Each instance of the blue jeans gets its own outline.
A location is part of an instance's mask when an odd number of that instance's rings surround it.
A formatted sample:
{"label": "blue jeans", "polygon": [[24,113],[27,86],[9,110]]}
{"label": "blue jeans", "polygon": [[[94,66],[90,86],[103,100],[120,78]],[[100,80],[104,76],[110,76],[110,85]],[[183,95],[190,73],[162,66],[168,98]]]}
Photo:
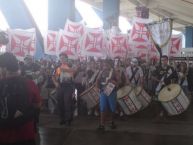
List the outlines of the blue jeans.
{"label": "blue jeans", "polygon": [[100,108],[100,112],[104,112],[107,111],[108,107],[110,110],[110,111],[114,113],[116,109],[116,99],[117,93],[118,92],[114,91],[108,96],[102,91],[100,93],[100,104],[99,102]]}

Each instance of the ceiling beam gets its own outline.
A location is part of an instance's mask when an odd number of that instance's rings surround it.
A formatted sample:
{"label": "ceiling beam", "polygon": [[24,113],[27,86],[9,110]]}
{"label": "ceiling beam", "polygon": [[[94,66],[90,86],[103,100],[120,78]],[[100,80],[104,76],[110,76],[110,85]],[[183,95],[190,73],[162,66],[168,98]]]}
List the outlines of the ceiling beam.
{"label": "ceiling beam", "polygon": [[[177,12],[172,11],[172,13],[175,15],[169,17],[171,18],[177,23],[179,23],[183,25],[193,25],[193,21],[189,21],[192,19],[189,17],[187,17],[181,14],[180,14]],[[164,8],[163,11],[159,11],[159,9],[152,9],[151,12],[161,17],[166,16],[166,13],[163,14]],[[168,17],[170,16],[168,15],[167,15]]]}
{"label": "ceiling beam", "polygon": [[169,0],[167,2],[167,3],[162,1],[162,2],[159,3],[159,7],[164,9],[164,8],[169,11],[172,10],[178,11],[180,13],[184,15],[193,17],[192,10],[193,12],[193,8],[186,7],[182,7],[182,5],[180,5]]}

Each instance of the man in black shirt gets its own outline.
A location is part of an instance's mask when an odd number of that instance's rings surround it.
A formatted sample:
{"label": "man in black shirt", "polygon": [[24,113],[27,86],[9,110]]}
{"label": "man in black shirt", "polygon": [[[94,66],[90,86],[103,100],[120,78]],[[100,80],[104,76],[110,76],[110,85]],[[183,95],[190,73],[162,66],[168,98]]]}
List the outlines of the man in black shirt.
{"label": "man in black shirt", "polygon": [[[162,88],[163,88],[168,85],[172,83],[177,83],[178,79],[178,77],[177,73],[174,69],[173,67],[168,64],[168,56],[164,55],[161,58],[161,65],[157,67],[155,71],[153,73],[151,78],[155,83],[154,87],[155,85],[154,92],[155,98],[157,101],[157,97]],[[163,117],[165,113],[163,112],[165,112],[162,107],[159,107],[159,111],[158,111],[159,113],[158,118]]]}
{"label": "man in black shirt", "polygon": [[173,83],[177,82],[178,78],[177,72],[175,71],[173,67],[168,64],[168,56],[164,55],[161,58],[161,66],[158,66],[155,71],[154,71],[152,75],[152,79],[156,82],[155,89],[155,95],[158,95],[162,88],[172,83]]}

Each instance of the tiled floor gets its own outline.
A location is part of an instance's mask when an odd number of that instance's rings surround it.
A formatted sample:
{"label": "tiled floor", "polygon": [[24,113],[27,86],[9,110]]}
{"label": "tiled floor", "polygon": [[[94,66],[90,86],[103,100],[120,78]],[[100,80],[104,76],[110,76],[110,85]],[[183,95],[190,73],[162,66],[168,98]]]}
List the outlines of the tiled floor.
{"label": "tiled floor", "polygon": [[75,118],[71,126],[70,127],[62,126],[58,124],[59,120],[57,115],[51,115],[46,113],[42,113],[40,117],[39,134],[38,144],[43,145],[123,145],[121,144],[130,145],[193,145],[193,107],[190,107],[185,113],[179,116],[174,117],[170,117],[164,120],[157,122],[147,113],[151,113],[151,108],[147,112],[147,110],[142,113],[137,115],[131,116],[123,120],[116,119],[116,123],[119,127],[115,130],[107,129],[104,133],[96,130],[98,123],[98,117],[81,117]]}

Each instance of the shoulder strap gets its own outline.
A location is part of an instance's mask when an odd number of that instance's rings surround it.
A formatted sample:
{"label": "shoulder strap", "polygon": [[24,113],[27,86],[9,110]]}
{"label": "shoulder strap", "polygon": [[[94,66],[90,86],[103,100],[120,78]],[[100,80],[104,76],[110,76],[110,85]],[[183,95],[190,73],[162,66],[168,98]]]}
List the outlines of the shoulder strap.
{"label": "shoulder strap", "polygon": [[131,82],[134,78],[138,70],[138,69],[137,67],[134,71],[132,67],[131,66],[132,75],[130,79],[129,78],[130,82]]}

